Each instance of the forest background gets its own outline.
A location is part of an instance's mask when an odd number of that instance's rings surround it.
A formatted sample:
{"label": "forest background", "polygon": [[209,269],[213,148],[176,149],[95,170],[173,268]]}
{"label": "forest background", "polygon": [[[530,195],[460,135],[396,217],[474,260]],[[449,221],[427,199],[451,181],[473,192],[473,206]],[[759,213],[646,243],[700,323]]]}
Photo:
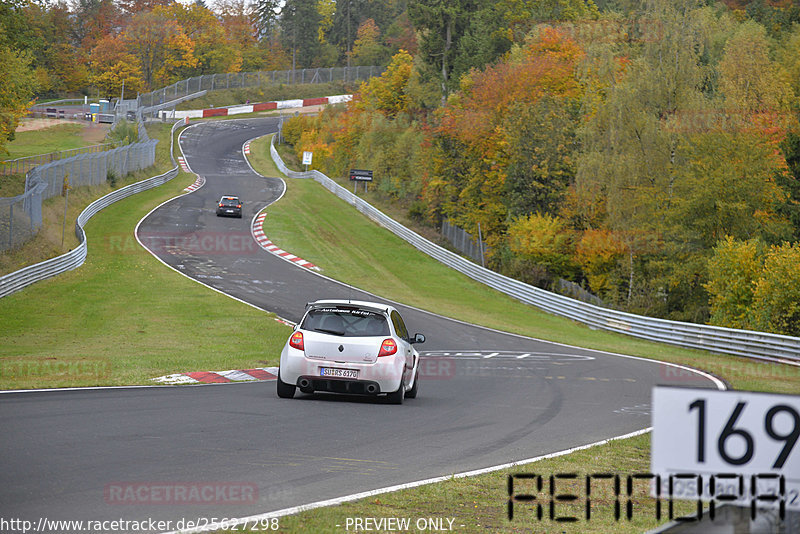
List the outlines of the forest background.
{"label": "forest background", "polygon": [[446,218],[477,236],[479,227],[490,249],[486,264],[492,269],[547,289],[563,278],[582,285],[612,307],[649,316],[800,335],[800,3],[796,1],[600,0],[274,0],[179,3],[163,0],[76,0],[72,3],[1,0],[0,19],[0,152],[33,98],[86,94],[106,96],[132,95],[201,74],[352,65],[390,65],[384,75],[362,85],[352,104],[288,122],[283,132],[296,151],[314,151],[314,166],[332,177],[344,177],[350,168],[374,169],[376,190],[387,200],[402,206],[417,224],[437,226]]}

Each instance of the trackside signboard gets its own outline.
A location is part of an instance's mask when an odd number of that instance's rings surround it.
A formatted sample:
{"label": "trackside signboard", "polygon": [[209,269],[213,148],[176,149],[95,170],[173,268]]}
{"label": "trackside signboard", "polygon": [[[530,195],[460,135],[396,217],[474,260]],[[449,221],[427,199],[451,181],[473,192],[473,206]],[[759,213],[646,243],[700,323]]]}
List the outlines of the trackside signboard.
{"label": "trackside signboard", "polygon": [[651,473],[656,476],[652,488],[653,496],[670,499],[688,499],[711,502],[711,506],[729,504],[750,507],[754,513],[758,509],[800,510],[800,402],[800,396],[749,392],[670,387],[656,387],[653,391],[653,430],[651,456]]}
{"label": "trackside signboard", "polygon": [[373,171],[371,170],[350,169],[349,176],[350,181],[362,181],[369,182],[373,181]]}

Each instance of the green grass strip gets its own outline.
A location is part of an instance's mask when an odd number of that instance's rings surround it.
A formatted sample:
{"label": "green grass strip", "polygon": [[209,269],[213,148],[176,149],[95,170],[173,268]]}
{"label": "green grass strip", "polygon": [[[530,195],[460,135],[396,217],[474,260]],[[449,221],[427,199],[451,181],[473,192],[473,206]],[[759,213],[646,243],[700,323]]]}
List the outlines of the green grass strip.
{"label": "green grass strip", "polygon": [[98,128],[92,123],[87,124],[75,123],[66,123],[42,129],[16,132],[14,141],[10,142],[6,147],[10,154],[2,157],[4,161],[24,157],[80,148],[91,145],[103,143],[101,141],[87,142],[82,135],[87,128]]}
{"label": "green grass strip", "polygon": [[[194,175],[183,174],[160,187],[135,195],[110,206],[91,219],[86,228],[89,246],[88,260],[80,268],[34,285],[0,300],[0,389],[146,384],[154,377],[179,372],[252,368],[277,364],[280,348],[291,330],[267,314],[211,290],[167,268],[137,243],[133,230],[139,220],[160,203],[182,193],[182,189],[194,181]],[[168,143],[159,143],[159,148],[168,154]]]}

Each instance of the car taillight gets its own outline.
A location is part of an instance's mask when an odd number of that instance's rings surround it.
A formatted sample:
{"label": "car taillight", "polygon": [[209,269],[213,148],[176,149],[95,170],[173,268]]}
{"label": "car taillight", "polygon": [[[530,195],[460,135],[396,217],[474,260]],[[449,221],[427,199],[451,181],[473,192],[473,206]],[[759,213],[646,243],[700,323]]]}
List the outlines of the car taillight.
{"label": "car taillight", "polygon": [[220,202],[219,207],[223,207],[223,204],[221,203]]}
{"label": "car taillight", "polygon": [[237,204],[237,208],[241,208],[242,207],[240,203],[238,206]]}
{"label": "car taillight", "polygon": [[397,352],[397,345],[393,338],[386,338],[382,343],[378,357],[393,355]]}
{"label": "car taillight", "polygon": [[293,334],[290,339],[289,344],[292,347],[298,350],[304,350],[304,340],[302,332],[297,331]]}

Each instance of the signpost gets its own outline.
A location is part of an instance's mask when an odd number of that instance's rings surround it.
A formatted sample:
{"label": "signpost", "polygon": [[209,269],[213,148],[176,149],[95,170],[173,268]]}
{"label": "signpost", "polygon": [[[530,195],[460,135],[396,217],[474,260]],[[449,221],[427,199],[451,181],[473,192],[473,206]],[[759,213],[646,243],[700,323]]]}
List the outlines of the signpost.
{"label": "signpost", "polygon": [[367,192],[367,183],[373,181],[373,170],[368,170],[350,169],[349,176],[350,181],[354,182],[354,194],[357,189],[357,184],[360,182],[364,182],[364,191]]}
{"label": "signpost", "polygon": [[670,387],[656,387],[653,391],[653,429],[651,459],[651,472],[660,478],[660,487],[653,487],[654,495],[672,499],[689,499],[710,503],[711,518],[715,505],[728,504],[749,507],[754,520],[758,509],[771,509],[781,511],[800,511],[800,396],[750,392]]}
{"label": "signpost", "polygon": [[307,172],[308,170],[308,166],[312,164],[313,154],[313,152],[308,151],[304,151],[303,154],[303,158],[302,162],[305,166],[305,171]]}

